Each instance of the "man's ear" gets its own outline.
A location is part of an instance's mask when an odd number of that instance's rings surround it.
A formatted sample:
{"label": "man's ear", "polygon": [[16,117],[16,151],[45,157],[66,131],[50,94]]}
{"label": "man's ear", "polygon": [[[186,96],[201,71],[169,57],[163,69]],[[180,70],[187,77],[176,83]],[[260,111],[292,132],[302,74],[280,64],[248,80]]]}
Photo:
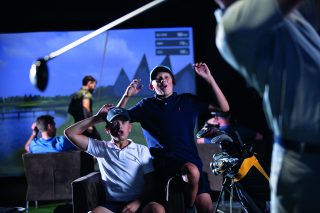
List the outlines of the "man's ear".
{"label": "man's ear", "polygon": [[55,128],[55,125],[54,124],[50,124],[50,122],[47,126],[46,131],[48,131],[50,129],[51,130]]}
{"label": "man's ear", "polygon": [[149,84],[149,89],[153,91],[154,89],[154,85],[153,87],[152,83]]}
{"label": "man's ear", "polygon": [[131,132],[132,128],[132,123],[129,123],[129,134]]}

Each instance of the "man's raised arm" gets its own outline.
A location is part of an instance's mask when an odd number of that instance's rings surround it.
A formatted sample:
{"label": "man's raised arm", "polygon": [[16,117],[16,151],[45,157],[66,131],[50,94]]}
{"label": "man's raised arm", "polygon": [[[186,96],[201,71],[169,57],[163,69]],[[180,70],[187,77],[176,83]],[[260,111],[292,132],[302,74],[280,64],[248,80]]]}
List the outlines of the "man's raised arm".
{"label": "man's raised arm", "polygon": [[64,130],[65,135],[70,141],[81,149],[86,151],[88,144],[88,137],[82,134],[88,127],[104,121],[107,113],[112,106],[114,105],[108,104],[102,106],[96,115],[90,117],[80,121],[72,125]]}
{"label": "man's raised arm", "polygon": [[134,96],[138,93],[140,92],[143,87],[143,85],[139,85],[140,81],[139,79],[134,79],[127,88],[119,102],[118,101],[117,107],[120,107],[125,108],[129,99],[129,98]]}

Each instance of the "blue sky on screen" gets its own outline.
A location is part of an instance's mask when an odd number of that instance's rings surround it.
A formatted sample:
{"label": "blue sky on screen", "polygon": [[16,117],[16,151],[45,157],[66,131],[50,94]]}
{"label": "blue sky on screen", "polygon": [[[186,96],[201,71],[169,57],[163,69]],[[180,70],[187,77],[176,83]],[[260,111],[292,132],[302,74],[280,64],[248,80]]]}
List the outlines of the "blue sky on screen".
{"label": "blue sky on screen", "polygon": [[29,78],[29,72],[31,65],[36,59],[41,58],[57,50],[86,35],[93,31],[69,32],[39,32],[7,34],[0,34],[0,97],[4,97],[30,95],[53,96],[60,95],[69,95],[80,88],[83,76],[88,75],[92,75],[98,79],[98,86],[104,86],[113,85],[121,69],[123,68],[131,80],[144,54],[146,55],[150,69],[162,62],[165,56],[156,56],[155,52],[155,31],[173,31],[184,30],[189,31],[190,51],[190,55],[170,56],[173,72],[177,72],[189,63],[193,63],[193,41],[191,28],[149,28],[147,29],[137,29],[111,30],[99,35],[80,45],[66,52],[47,62],[49,73],[49,82],[45,91],[41,92],[31,85]]}

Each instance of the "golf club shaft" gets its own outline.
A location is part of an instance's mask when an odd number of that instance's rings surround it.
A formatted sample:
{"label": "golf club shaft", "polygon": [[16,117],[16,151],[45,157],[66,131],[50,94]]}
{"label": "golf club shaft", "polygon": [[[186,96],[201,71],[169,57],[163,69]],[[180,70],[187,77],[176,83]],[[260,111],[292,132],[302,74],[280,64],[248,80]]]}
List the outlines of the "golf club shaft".
{"label": "golf club shaft", "polygon": [[44,57],[44,60],[47,61],[81,44],[98,35],[118,25],[135,16],[159,4],[165,1],[166,0],[155,0],[151,2],[127,14],[121,17],[102,27],[90,33],[71,43],[70,44],[63,47],[56,51],[55,51]]}

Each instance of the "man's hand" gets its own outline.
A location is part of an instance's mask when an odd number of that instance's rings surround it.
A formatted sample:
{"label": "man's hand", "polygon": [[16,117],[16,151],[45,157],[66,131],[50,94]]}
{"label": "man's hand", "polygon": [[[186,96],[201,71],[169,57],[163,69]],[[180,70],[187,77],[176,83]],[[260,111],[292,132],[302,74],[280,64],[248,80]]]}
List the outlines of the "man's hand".
{"label": "man's hand", "polygon": [[37,135],[39,131],[36,125],[36,123],[33,123],[31,127],[32,129],[32,135],[36,136]]}
{"label": "man's hand", "polygon": [[129,203],[125,206],[124,207],[121,212],[122,213],[133,213],[137,211],[141,204],[139,200],[135,200]]}
{"label": "man's hand", "polygon": [[206,64],[206,63],[199,62],[201,63],[196,63],[192,66],[194,67],[196,73],[201,77],[206,80],[210,78],[211,77],[212,77],[211,73],[207,65]]}
{"label": "man's hand", "polygon": [[134,96],[140,92],[143,87],[142,83],[141,85],[140,82],[142,80],[138,79],[134,79],[127,88],[119,102],[118,101],[117,107],[120,107],[125,108],[128,101],[130,97]]}
{"label": "man's hand", "polygon": [[39,131],[37,127],[35,122],[34,122],[31,127],[32,131],[32,133],[28,140],[27,141],[24,146],[26,152],[29,153],[30,153],[30,143],[34,140],[32,139],[36,138]]}
{"label": "man's hand", "polygon": [[115,106],[112,104],[106,104],[102,106],[98,111],[95,116],[98,118],[99,118],[100,121],[105,121],[106,116],[109,110],[113,108]]}
{"label": "man's hand", "polygon": [[142,81],[139,79],[134,79],[127,88],[125,92],[125,96],[131,97],[134,96],[140,92],[143,87],[143,85],[142,84],[138,84]]}

